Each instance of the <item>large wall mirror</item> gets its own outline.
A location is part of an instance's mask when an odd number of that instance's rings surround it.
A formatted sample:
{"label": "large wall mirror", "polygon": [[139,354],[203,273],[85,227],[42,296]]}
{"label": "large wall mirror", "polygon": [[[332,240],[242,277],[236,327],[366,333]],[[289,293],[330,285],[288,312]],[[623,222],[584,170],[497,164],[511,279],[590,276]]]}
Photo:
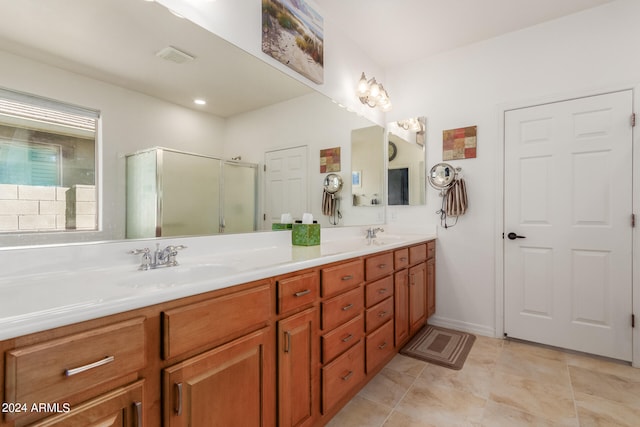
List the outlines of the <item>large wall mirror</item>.
{"label": "large wall mirror", "polygon": [[[373,126],[371,122],[347,111],[299,81],[187,20],[178,18],[159,3],[127,0],[0,0],[0,87],[99,111],[100,158],[97,163],[99,231],[39,233],[2,233],[2,247],[125,239],[126,225],[126,155],[157,146],[226,159],[242,155],[242,162],[263,163],[265,151],[303,144],[309,145],[309,209],[320,218],[322,181],[318,166],[318,149],[341,145],[348,152],[352,130]],[[345,207],[343,226],[384,222],[384,215],[361,216]],[[299,125],[301,115],[313,119],[313,129]],[[208,103],[203,106],[194,106],[193,99],[203,97]],[[350,169],[347,163],[341,173],[345,181],[349,180]],[[261,193],[258,198],[261,210],[266,196]]]}
{"label": "large wall mirror", "polygon": [[372,126],[364,128],[352,130],[351,149],[352,157],[351,162],[352,178],[351,176],[352,199],[352,205],[360,207],[378,207],[384,204],[384,195],[383,191],[384,183],[384,150],[381,146],[384,140],[384,134],[385,130],[380,126]]}
{"label": "large wall mirror", "polygon": [[426,201],[426,186],[425,151],[426,117],[416,117],[389,123],[387,127],[388,147],[388,167],[387,174],[388,180],[387,184],[388,194],[387,202],[389,206],[400,205],[424,205]]}

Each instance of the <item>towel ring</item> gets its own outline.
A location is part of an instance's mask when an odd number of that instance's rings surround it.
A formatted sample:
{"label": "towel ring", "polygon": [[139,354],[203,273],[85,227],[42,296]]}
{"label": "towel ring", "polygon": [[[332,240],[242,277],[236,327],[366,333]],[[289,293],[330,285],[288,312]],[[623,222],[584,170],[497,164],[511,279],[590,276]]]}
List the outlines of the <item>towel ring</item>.
{"label": "towel ring", "polygon": [[331,194],[334,194],[341,190],[343,183],[341,176],[334,173],[330,173],[325,177],[324,182],[324,190]]}

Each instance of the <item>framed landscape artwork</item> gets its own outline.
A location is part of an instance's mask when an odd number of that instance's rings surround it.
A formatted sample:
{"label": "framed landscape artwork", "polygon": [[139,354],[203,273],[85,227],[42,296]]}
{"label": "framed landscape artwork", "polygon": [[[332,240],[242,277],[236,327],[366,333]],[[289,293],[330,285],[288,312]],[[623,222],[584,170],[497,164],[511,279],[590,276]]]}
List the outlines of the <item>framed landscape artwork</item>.
{"label": "framed landscape artwork", "polygon": [[323,83],[323,19],[316,6],[311,0],[262,0],[262,51],[314,82],[319,84]]}

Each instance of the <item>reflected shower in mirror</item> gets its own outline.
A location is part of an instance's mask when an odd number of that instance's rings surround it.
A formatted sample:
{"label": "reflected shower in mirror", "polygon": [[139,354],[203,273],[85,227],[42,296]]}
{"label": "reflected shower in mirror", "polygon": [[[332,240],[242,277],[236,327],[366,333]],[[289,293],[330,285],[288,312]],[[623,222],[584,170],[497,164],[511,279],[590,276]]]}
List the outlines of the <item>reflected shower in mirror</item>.
{"label": "reflected shower in mirror", "polygon": [[382,145],[384,138],[384,129],[378,125],[364,128],[353,130],[351,136],[351,144],[352,196],[353,206],[377,206],[384,204],[383,195],[384,169],[384,151]]}
{"label": "reflected shower in mirror", "polygon": [[417,117],[390,123],[387,127],[388,147],[388,168],[387,172],[388,180],[388,205],[424,205],[426,200],[425,175],[425,145],[426,117]]}

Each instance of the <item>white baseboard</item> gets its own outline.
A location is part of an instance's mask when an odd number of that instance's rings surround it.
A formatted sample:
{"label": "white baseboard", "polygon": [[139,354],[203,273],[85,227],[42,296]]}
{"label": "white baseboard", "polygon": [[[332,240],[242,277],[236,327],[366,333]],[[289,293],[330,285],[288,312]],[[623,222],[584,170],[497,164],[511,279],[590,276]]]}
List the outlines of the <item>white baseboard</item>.
{"label": "white baseboard", "polygon": [[485,325],[474,324],[453,319],[444,318],[434,315],[428,319],[428,324],[445,328],[466,332],[483,336],[501,338],[503,337],[496,337],[496,329]]}

